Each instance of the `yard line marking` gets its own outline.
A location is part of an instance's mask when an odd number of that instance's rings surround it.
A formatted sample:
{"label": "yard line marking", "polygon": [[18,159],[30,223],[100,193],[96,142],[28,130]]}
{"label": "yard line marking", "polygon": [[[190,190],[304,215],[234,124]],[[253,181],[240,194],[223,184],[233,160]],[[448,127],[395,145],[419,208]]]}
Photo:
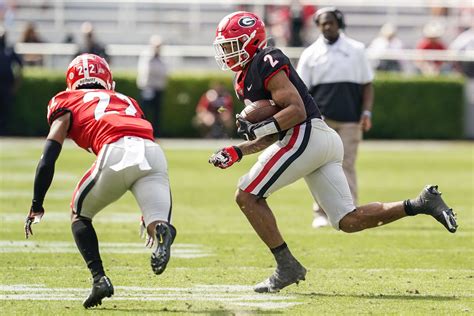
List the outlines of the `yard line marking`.
{"label": "yard line marking", "polygon": [[[106,211],[97,215],[94,219],[94,223],[98,222],[109,223],[135,223],[138,225],[140,218],[141,212],[137,209],[137,213],[115,213],[112,215]],[[70,212],[66,211],[48,211],[43,218],[42,222],[70,222]],[[25,219],[25,214],[0,214],[0,222],[19,222],[23,223]],[[72,190],[70,195],[72,197]],[[31,192],[30,195],[31,198]]]}
{"label": "yard line marking", "polygon": [[[4,199],[21,198],[31,198],[32,194],[29,190],[2,190],[0,193],[0,198]],[[50,192],[48,192],[47,199],[61,200],[66,198],[70,198],[72,195],[72,190],[53,190]]]}
{"label": "yard line marking", "polygon": [[[235,285],[195,285],[191,287],[181,288],[171,288],[127,286],[115,286],[115,294],[109,302],[118,301],[202,301],[222,303],[227,303],[226,305],[240,306],[264,309],[282,309],[291,307],[302,303],[296,301],[296,296],[277,294],[270,295],[254,293],[251,286]],[[18,300],[55,301],[82,301],[84,297],[88,294],[90,290],[86,288],[49,288],[42,284],[34,284],[30,285],[22,284],[14,284],[12,285],[0,285],[0,300]]]}
{"label": "yard line marking", "polygon": [[[3,172],[2,170],[1,175],[2,181],[9,182],[22,182],[33,183],[34,179],[34,174],[30,172],[29,173],[23,172]],[[78,181],[81,177],[81,175],[67,172],[56,171],[54,175],[54,181]]]}
{"label": "yard line marking", "polygon": [[[72,242],[59,242],[37,241],[14,241],[0,240],[0,253],[76,253],[78,252],[76,244]],[[212,251],[204,246],[199,244],[181,244],[177,243],[172,245],[173,252],[172,253],[173,258],[189,259],[206,257],[214,255]],[[104,242],[100,244],[100,249],[102,253],[117,254],[137,254],[142,253],[149,254],[151,250],[145,247],[143,243],[124,243]]]}

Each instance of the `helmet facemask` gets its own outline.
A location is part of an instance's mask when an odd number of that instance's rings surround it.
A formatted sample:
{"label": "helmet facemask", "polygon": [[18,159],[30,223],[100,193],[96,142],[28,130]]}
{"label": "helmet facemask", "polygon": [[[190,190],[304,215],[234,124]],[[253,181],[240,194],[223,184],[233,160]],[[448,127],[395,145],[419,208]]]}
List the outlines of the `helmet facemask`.
{"label": "helmet facemask", "polygon": [[234,71],[242,69],[245,65],[251,58],[250,54],[247,52],[246,47],[254,37],[256,32],[255,31],[249,36],[245,34],[238,37],[230,38],[226,38],[223,36],[217,36],[213,44],[215,51],[215,58],[217,63],[222,70],[234,70]]}

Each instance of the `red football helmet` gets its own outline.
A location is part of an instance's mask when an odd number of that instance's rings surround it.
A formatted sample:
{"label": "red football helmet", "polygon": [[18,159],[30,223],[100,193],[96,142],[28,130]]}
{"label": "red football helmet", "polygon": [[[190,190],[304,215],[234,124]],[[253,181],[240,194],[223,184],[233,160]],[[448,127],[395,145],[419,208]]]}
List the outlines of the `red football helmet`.
{"label": "red football helmet", "polygon": [[115,86],[112,77],[112,73],[106,60],[94,54],[83,54],[78,56],[69,64],[66,75],[67,90],[75,90],[79,85],[92,84],[98,84],[108,90],[114,90]]}
{"label": "red football helmet", "polygon": [[252,59],[256,53],[258,49],[266,47],[266,35],[265,26],[262,20],[256,15],[252,13],[243,11],[238,11],[225,16],[220,22],[217,28],[216,37],[213,44],[216,52],[215,58],[222,70],[226,70],[230,69],[236,72],[242,70],[246,63]]}

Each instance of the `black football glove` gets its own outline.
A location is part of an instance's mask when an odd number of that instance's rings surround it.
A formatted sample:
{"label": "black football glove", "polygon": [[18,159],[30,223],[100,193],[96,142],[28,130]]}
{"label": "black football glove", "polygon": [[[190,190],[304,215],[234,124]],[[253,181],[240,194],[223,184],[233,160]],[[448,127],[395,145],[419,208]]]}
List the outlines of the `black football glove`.
{"label": "black football glove", "polygon": [[25,238],[28,239],[30,235],[34,235],[33,234],[31,226],[33,224],[39,223],[41,220],[43,216],[45,211],[43,207],[41,206],[32,205],[25,221],[24,228],[25,234]]}
{"label": "black football glove", "polygon": [[236,146],[231,146],[219,150],[216,152],[210,157],[208,162],[212,164],[216,167],[218,167],[222,169],[225,169],[231,166],[236,162],[240,161],[243,155],[242,154],[241,149]]}
{"label": "black football glove", "polygon": [[236,123],[238,127],[237,134],[247,141],[255,140],[257,138],[281,132],[280,126],[273,116],[261,122],[256,123],[252,123],[242,117],[241,115],[237,114],[236,117]]}
{"label": "black football glove", "polygon": [[237,114],[236,117],[238,129],[237,130],[237,134],[241,137],[246,140],[254,140],[256,137],[252,129],[253,125],[252,123],[242,117],[241,115]]}

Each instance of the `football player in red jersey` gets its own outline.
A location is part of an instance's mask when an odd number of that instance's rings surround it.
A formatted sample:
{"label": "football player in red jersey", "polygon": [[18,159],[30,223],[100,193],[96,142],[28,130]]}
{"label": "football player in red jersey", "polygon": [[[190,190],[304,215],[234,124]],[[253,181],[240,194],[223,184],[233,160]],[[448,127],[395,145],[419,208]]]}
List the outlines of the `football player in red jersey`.
{"label": "football player in red jersey", "polygon": [[92,224],[92,218],[102,209],[119,198],[128,190],[132,192],[140,207],[148,234],[154,238],[156,246],[151,255],[151,267],[155,274],[162,274],[170,258],[170,248],[176,235],[176,230],[171,223],[171,198],[166,158],[160,146],[154,142],[152,126],[144,117],[141,109],[135,100],[114,90],[114,84],[111,71],[106,61],[97,55],[83,54],[74,59],[69,65],[66,75],[67,89],[53,97],[49,103],[47,117],[50,129],[36,172],[32,204],[25,222],[26,239],[32,234],[31,225],[39,222],[44,214],[43,201],[53,178],[55,163],[59,155],[65,138],[69,137],[80,147],[97,155],[97,159],[79,182],[73,194],[71,203],[72,217],[72,232],[77,245],[93,277],[92,291],[83,303],[85,309],[101,304],[103,298],[113,296],[114,290],[111,281],[105,274],[99,252],[97,235]]}
{"label": "football player in red jersey", "polygon": [[327,211],[332,227],[345,232],[355,232],[389,223],[409,215],[426,214],[431,215],[453,233],[457,230],[455,213],[444,203],[435,185],[426,186],[417,198],[389,203],[376,202],[356,207],[353,202],[347,181],[342,169],[343,149],[341,140],[337,133],[326,125],[315,102],[288,59],[280,49],[267,47],[265,26],[259,17],[252,13],[240,11],[225,16],[218,25],[214,44],[217,62],[223,70],[231,69],[236,73],[234,84],[237,96],[245,103],[271,98],[282,109],[272,117],[253,124],[237,115],[238,134],[248,141],[235,146],[226,147],[216,152],[208,161],[215,166],[224,169],[241,160],[243,156],[264,150],[251,170],[240,179],[236,196],[236,202],[257,233],[274,255],[277,265],[275,272],[268,278],[254,287],[255,292],[276,292],[305,278],[306,270],[291,253],[277,226],[276,220],[266,201],[267,196],[299,179],[304,178],[315,200]]}

